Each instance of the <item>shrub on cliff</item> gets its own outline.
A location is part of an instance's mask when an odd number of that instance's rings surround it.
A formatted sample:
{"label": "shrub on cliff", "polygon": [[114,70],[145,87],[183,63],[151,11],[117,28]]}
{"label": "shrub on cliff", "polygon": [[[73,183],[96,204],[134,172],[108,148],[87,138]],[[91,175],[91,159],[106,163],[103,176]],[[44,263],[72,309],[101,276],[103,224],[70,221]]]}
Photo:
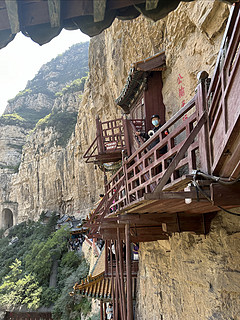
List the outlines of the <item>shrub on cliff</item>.
{"label": "shrub on cliff", "polygon": [[76,79],[69,84],[65,86],[62,90],[56,93],[55,96],[62,96],[67,93],[82,92],[83,92],[85,83],[88,77],[88,75],[85,76],[81,78]]}
{"label": "shrub on cliff", "polygon": [[64,279],[64,274],[66,274],[66,269],[65,271],[64,264],[66,268],[66,260],[62,265],[62,272],[60,272],[59,285],[63,287],[60,295],[54,306],[53,313],[54,319],[59,320],[59,319],[64,320],[77,320],[81,319],[81,313],[85,316],[91,311],[91,302],[86,298],[82,297],[78,295],[72,297],[68,294],[73,290],[75,283],[86,277],[88,273],[89,268],[87,264],[85,259],[81,255],[78,268],[74,271],[72,270],[68,277]]}
{"label": "shrub on cliff", "polygon": [[26,124],[26,120],[17,113],[14,113],[10,114],[5,114],[0,117],[0,125],[3,126],[9,125],[12,126],[20,126],[24,127]]}
{"label": "shrub on cliff", "polygon": [[40,305],[40,298],[42,289],[38,284],[34,276],[30,274],[24,275],[22,267],[21,261],[15,258],[15,261],[10,267],[11,270],[5,278],[0,288],[0,306],[7,308],[19,307],[22,305],[26,305],[28,309],[32,309],[33,310],[37,309]]}
{"label": "shrub on cliff", "polygon": [[[59,136],[56,141],[56,145],[58,145],[64,147],[66,146],[73,132],[74,132],[75,126],[77,122],[77,117],[78,113],[76,112],[62,112],[54,111],[43,118],[39,120],[34,129],[34,130],[39,129],[43,130],[46,128],[52,127],[53,128],[58,132]],[[53,140],[52,143],[54,142]]]}
{"label": "shrub on cliff", "polygon": [[[54,213],[45,225],[41,219],[39,222],[28,221],[11,228],[8,236],[0,239],[0,307],[15,306],[24,305],[31,309],[37,308],[41,306],[47,307],[54,306],[54,311],[56,315],[55,319],[62,320],[66,319],[77,320],[76,315],[89,313],[90,306],[90,302],[86,299],[79,297],[73,298],[68,295],[73,289],[74,284],[87,276],[89,267],[84,257],[75,252],[68,252],[67,247],[69,235],[69,230],[63,228],[55,231],[56,220],[56,216]],[[50,276],[53,264],[55,260],[59,261],[57,269],[57,286],[49,289]],[[17,237],[18,241],[9,246],[11,239]]]}

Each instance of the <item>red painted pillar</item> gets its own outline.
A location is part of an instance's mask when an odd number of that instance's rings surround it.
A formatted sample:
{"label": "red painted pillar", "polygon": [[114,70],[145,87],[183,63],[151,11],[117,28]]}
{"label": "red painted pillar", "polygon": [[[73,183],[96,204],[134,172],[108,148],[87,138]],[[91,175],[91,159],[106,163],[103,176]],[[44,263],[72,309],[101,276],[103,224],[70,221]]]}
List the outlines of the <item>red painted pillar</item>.
{"label": "red painted pillar", "polygon": [[103,311],[103,302],[104,301],[100,300],[100,320],[104,320]]}
{"label": "red painted pillar", "polygon": [[126,224],[125,228],[126,248],[126,264],[127,284],[127,320],[133,320],[133,310],[132,291],[132,279],[131,260],[131,251],[130,232],[130,228],[129,224]]}

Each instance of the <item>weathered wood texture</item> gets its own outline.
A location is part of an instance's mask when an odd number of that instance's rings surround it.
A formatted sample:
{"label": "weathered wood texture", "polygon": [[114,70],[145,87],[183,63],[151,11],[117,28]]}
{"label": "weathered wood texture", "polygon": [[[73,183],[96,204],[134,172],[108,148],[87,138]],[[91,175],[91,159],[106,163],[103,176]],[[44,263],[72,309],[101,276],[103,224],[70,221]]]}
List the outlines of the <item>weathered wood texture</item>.
{"label": "weathered wood texture", "polygon": [[143,131],[145,128],[145,121],[142,119],[131,119],[129,120],[122,118],[103,122],[102,123],[98,117],[96,120],[96,138],[82,157],[86,159],[86,162],[104,163],[117,161],[122,158],[122,151],[126,154],[130,155],[130,141],[135,140],[137,144],[139,144],[134,136],[134,132],[139,131]]}
{"label": "weathered wood texture", "polygon": [[[26,0],[18,1],[19,10],[21,13],[21,25],[25,27],[44,24],[45,23],[53,22],[49,17],[50,14],[54,12],[55,14],[54,23],[53,26],[56,26],[55,22],[57,22],[60,17],[58,10],[52,10],[52,5],[54,5],[56,9],[59,5],[57,4],[58,0],[44,1]],[[106,1],[102,0],[88,1],[90,0],[83,0],[79,1],[62,1],[62,5],[61,20],[67,20],[75,17],[93,15],[95,22],[101,21],[104,19],[106,6]],[[9,19],[7,10],[8,6],[6,5],[1,7],[0,30],[10,29]],[[121,1],[115,0],[107,0],[107,9],[110,10],[123,8],[129,6],[129,1],[125,0]],[[131,0],[132,4],[138,4],[146,1],[140,0]],[[50,4],[51,9],[49,12],[49,2],[53,2],[53,4]],[[9,1],[4,2],[17,2],[14,0]],[[13,18],[17,17],[15,14]]]}
{"label": "weathered wood texture", "polygon": [[148,132],[153,127],[151,121],[151,116],[157,114],[160,116],[160,123],[163,124],[165,123],[165,106],[163,102],[162,89],[162,73],[160,72],[153,72],[148,78],[147,88],[148,89],[144,91],[144,101],[146,120],[146,131]]}
{"label": "weathered wood texture", "polygon": [[210,144],[211,164],[211,173],[226,177],[238,178],[240,171],[239,155],[240,149],[240,64],[240,5],[238,2],[232,10],[231,15],[232,19],[229,20],[224,37],[214,75],[208,93],[209,115]]}

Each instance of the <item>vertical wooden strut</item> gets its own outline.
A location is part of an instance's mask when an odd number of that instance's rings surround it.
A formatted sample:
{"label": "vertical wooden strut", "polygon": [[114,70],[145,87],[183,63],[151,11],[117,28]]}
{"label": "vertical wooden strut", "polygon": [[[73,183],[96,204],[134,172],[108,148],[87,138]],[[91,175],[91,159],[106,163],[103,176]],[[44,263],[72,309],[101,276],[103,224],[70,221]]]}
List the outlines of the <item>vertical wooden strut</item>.
{"label": "vertical wooden strut", "polygon": [[[117,288],[116,283],[116,281],[114,281],[113,272],[113,262],[111,248],[111,241],[106,241],[105,245],[107,246],[105,250],[107,250],[109,253],[110,258],[111,274],[111,284],[112,294],[113,310],[114,320],[115,320],[119,319],[116,316],[116,309],[117,309],[116,305],[118,302],[118,300],[116,296],[115,297],[114,286],[115,284],[115,289]],[[108,243],[109,245],[109,250],[108,247]]]}
{"label": "vertical wooden strut", "polygon": [[[208,117],[207,120],[204,124],[203,127],[199,133],[199,150],[201,150],[200,155],[201,163],[201,167],[203,171],[207,173],[211,173],[210,166],[211,168],[210,161],[210,157],[209,132],[209,128]],[[198,121],[204,113],[207,113],[207,109],[206,88],[206,79],[200,79],[200,83],[198,84],[197,91],[196,107],[198,114]]]}
{"label": "vertical wooden strut", "polygon": [[104,146],[103,139],[102,126],[101,122],[99,118],[99,116],[97,116],[96,119],[96,132],[98,140],[98,153],[101,154],[104,152]]}
{"label": "vertical wooden strut", "polygon": [[104,301],[100,300],[100,320],[104,320],[103,311],[103,302]]}
{"label": "vertical wooden strut", "polygon": [[117,250],[119,258],[119,262],[120,278],[120,282],[122,298],[123,310],[124,316],[126,319],[126,302],[125,295],[124,278],[123,261],[123,257],[122,242],[120,239],[120,230],[121,229],[117,228]]}
{"label": "vertical wooden strut", "polygon": [[107,275],[109,275],[109,271],[108,258],[108,240],[105,240],[105,275],[109,276]]}
{"label": "vertical wooden strut", "polygon": [[104,319],[103,317],[104,320],[106,319],[106,302],[104,302],[103,307],[103,315]]}
{"label": "vertical wooden strut", "polygon": [[115,277],[114,281],[115,285],[115,307],[114,316],[114,320],[118,320],[119,318],[119,299],[118,294],[117,281]]}
{"label": "vertical wooden strut", "polygon": [[122,297],[123,297],[121,289],[121,285],[119,273],[118,257],[117,250],[116,241],[114,241],[115,250],[116,266],[116,285],[118,289],[119,300],[120,306],[121,320],[125,320],[126,319],[125,317],[125,313],[123,309],[123,304]]}
{"label": "vertical wooden strut", "polygon": [[118,279],[114,278],[115,288],[115,300],[113,301],[115,305],[114,318],[114,320],[118,320],[119,308],[119,302],[118,293],[117,280]]}
{"label": "vertical wooden strut", "polygon": [[127,119],[122,117],[124,132],[124,138],[127,151],[127,155],[130,156],[131,154],[130,142],[129,135],[128,121]]}
{"label": "vertical wooden strut", "polygon": [[125,228],[126,246],[126,264],[127,284],[127,320],[133,320],[133,310],[132,291],[132,279],[131,260],[131,251],[130,232],[130,228],[129,224],[126,224]]}

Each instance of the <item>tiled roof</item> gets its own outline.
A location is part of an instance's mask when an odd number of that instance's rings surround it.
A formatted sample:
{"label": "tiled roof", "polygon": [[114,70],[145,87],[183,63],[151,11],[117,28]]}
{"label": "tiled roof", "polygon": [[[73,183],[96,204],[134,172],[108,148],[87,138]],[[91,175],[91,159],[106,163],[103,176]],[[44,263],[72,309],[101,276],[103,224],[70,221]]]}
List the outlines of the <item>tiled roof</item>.
{"label": "tiled roof", "polygon": [[83,295],[94,298],[109,299],[111,299],[111,292],[112,288],[111,283],[111,279],[107,278],[104,277],[104,272],[101,273],[95,276],[89,276],[85,279],[79,284],[74,285],[74,291],[76,291]]}
{"label": "tiled roof", "polygon": [[154,71],[160,71],[165,69],[166,58],[165,57],[165,53],[166,52],[162,51],[154,55],[143,60],[137,62],[132,65],[129,72],[126,83],[119,96],[116,100],[116,104],[122,107],[125,112],[129,113],[129,106],[135,99],[139,92],[146,86],[147,82],[147,76],[149,72]]}

